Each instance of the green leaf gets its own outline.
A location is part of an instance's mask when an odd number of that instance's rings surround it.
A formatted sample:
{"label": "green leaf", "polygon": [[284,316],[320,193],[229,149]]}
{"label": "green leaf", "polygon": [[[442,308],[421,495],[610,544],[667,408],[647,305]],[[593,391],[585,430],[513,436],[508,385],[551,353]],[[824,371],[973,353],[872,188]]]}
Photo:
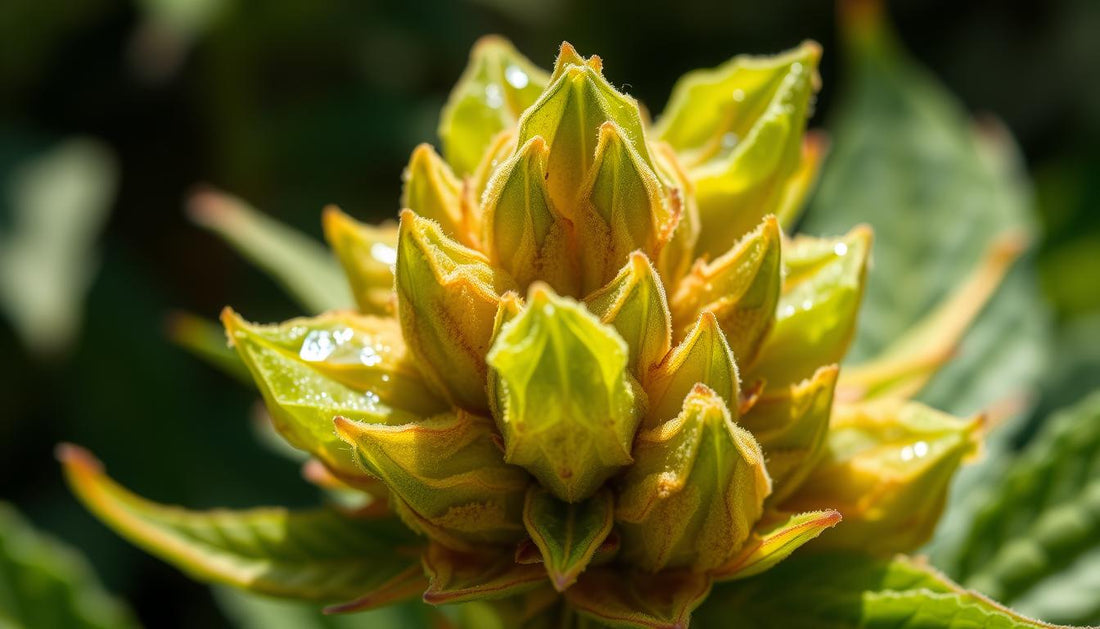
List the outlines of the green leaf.
{"label": "green leaf", "polygon": [[540,552],[547,572],[556,590],[563,591],[570,587],[587,567],[598,549],[612,531],[614,499],[611,493],[606,491],[600,492],[583,502],[570,504],[560,501],[544,489],[537,487],[528,490],[524,511],[524,522],[528,533]]}
{"label": "green leaf", "polygon": [[1064,601],[1062,610],[1044,607],[1043,599],[1031,594],[1064,570],[1072,568],[1084,580],[1088,564],[1082,564],[1088,557],[1092,573],[1100,569],[1100,401],[1099,391],[1073,406],[1047,419],[1041,431],[1024,451],[1006,468],[988,499],[978,509],[959,556],[946,566],[948,571],[966,585],[1011,605],[1021,599],[1029,601],[1026,608],[1046,609],[1054,613],[1055,620],[1092,624],[1100,622],[1100,586],[1093,577],[1093,588],[1078,593],[1084,600]]}
{"label": "green leaf", "polygon": [[275,507],[240,511],[219,510],[200,512],[157,504],[141,498],[118,485],[104,474],[102,466],[88,451],[67,444],[58,450],[71,489],[90,511],[126,539],[202,581],[225,584],[264,594],[317,601],[339,601],[358,598],[374,590],[381,590],[397,598],[413,595],[422,577],[419,564],[420,541],[395,519],[351,518],[333,510],[291,511]]}
{"label": "green leaf", "polygon": [[274,278],[303,308],[312,313],[350,307],[355,303],[339,265],[330,253],[316,241],[260,213],[238,198],[212,190],[204,190],[192,196],[188,210],[193,221],[219,235],[244,256]]}
{"label": "green leaf", "polygon": [[0,627],[15,629],[116,629],[138,626],[130,611],[104,591],[85,559],[73,549],[34,530],[13,507],[0,501]]}
{"label": "green leaf", "polygon": [[[830,123],[834,146],[802,228],[811,233],[836,233],[858,222],[870,223],[876,233],[875,264],[871,270],[857,335],[847,361],[857,364],[877,356],[949,295],[958,281],[976,268],[981,258],[1006,231],[1035,234],[1032,201],[1019,156],[1008,135],[989,123],[976,129],[962,105],[902,50],[879,11],[864,2],[844,5],[872,9],[841,12],[846,29],[848,83],[837,102],[836,116]],[[1022,410],[1047,364],[1049,340],[1048,312],[1029,265],[1018,265],[967,334],[951,362],[931,380],[919,399],[951,413],[965,415],[1011,400]],[[970,490],[996,479],[988,462],[996,462],[1019,422],[1009,422],[989,436],[987,461],[964,468],[954,482],[949,510],[937,531],[933,560],[958,548],[976,502]]]}
{"label": "green leaf", "polygon": [[1052,627],[1019,615],[978,594],[963,589],[918,560],[902,556],[891,559],[876,559],[857,554],[798,554],[762,574],[746,580],[717,585],[704,605],[697,610],[694,629],[736,627],[743,629],[967,629],[979,627],[987,629],[1016,629]]}
{"label": "green leaf", "polygon": [[220,607],[237,629],[362,629],[366,627],[383,627],[387,629],[419,629],[434,626],[439,622],[439,613],[418,600],[347,615],[336,615],[326,614],[317,605],[290,600],[277,599],[225,587],[217,587],[214,595]]}
{"label": "green leaf", "polygon": [[539,96],[548,81],[548,75],[519,53],[508,41],[496,36],[487,36],[479,40],[473,47],[468,65],[451,94],[442,114],[438,132],[443,144],[444,156],[457,175],[464,176],[473,172],[495,136],[514,125],[520,116]]}
{"label": "green leaf", "polygon": [[109,148],[94,140],[79,138],[65,141],[41,156],[23,163],[0,181],[7,191],[13,213],[8,222],[10,229],[0,237],[0,308],[6,311],[16,331],[30,349],[47,356],[62,351],[72,342],[80,327],[84,297],[89,289],[98,263],[94,243],[108,216],[118,180],[117,165]]}
{"label": "green leaf", "polygon": [[[398,409],[388,404],[407,397],[390,397],[390,393],[398,394],[407,375],[395,369],[393,375],[377,370],[379,366],[400,364],[396,328],[389,334],[373,334],[365,330],[354,331],[339,320],[340,315],[325,315],[313,320],[299,319],[280,326],[260,326],[249,323],[227,308],[221,317],[231,341],[259,387],[276,429],[291,445],[316,457],[343,480],[354,482],[364,474],[334,430],[333,421],[337,415],[372,422],[404,423],[417,418],[416,409]],[[370,355],[371,365],[365,364],[361,357],[366,350]],[[345,341],[339,344],[333,336],[335,331]],[[389,381],[382,383],[383,376],[389,376]],[[372,385],[373,380],[386,387]],[[430,404],[431,397],[421,401]],[[377,322],[390,320],[370,319]]]}

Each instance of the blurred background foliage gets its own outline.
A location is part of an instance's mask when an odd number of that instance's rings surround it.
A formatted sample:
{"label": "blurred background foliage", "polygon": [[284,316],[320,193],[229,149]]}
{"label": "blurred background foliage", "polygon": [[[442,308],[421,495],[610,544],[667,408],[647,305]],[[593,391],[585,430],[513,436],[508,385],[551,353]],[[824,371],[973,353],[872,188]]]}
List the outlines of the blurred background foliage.
{"label": "blurred background foliage", "polygon": [[[675,78],[691,68],[716,65],[736,52],[772,53],[811,37],[824,44],[823,85],[812,124],[833,132],[838,181],[855,160],[845,129],[862,121],[858,88],[838,96],[860,77],[844,65],[834,5],[813,0],[680,0],[671,11],[620,0],[357,2],[277,0],[9,0],[0,4],[0,406],[0,494],[42,530],[84,551],[108,590],[129,601],[142,624],[159,627],[265,626],[247,611],[267,604],[217,595],[121,541],[82,510],[64,488],[50,451],[61,439],[82,443],[109,462],[112,473],[142,495],[196,507],[313,503],[317,494],[299,479],[298,466],[255,441],[253,393],[172,345],[165,334],[170,312],[183,309],[211,319],[228,303],[251,319],[273,321],[300,313],[275,284],[185,217],[184,200],[200,182],[231,191],[280,220],[319,238],[319,208],[333,202],[361,219],[390,218],[397,211],[401,170],[416,143],[434,140],[438,113],[476,38],[492,31],[509,37],[536,62],[548,68],[562,39],[604,58],[608,78],[659,113]],[[960,100],[959,111],[995,116],[1014,137],[1022,155],[1018,170],[987,183],[990,193],[1013,197],[1022,221],[1038,221],[1037,290],[1003,298],[994,308],[1042,309],[1045,368],[1037,369],[1025,352],[1008,366],[1038,381],[1035,418],[1080,398],[1100,381],[1100,167],[1099,3],[1087,0],[1023,3],[898,0],[887,4],[904,47]],[[891,189],[870,191],[826,181],[806,223],[817,231],[839,231],[840,224],[893,210]],[[991,341],[1035,332],[1012,311]],[[955,255],[947,245],[921,255],[941,275],[958,272],[939,257]],[[944,208],[915,220],[932,221],[950,242],[952,211]],[[1037,420],[1014,431],[1010,450],[1041,429]],[[914,284],[910,315],[937,291]],[[898,191],[899,204],[911,208],[936,201]],[[890,332],[888,321],[871,329],[866,352]],[[893,133],[899,124],[888,116],[868,120]],[[817,206],[844,211],[833,219]],[[972,400],[953,410],[974,412]],[[919,124],[908,136],[926,137]]]}

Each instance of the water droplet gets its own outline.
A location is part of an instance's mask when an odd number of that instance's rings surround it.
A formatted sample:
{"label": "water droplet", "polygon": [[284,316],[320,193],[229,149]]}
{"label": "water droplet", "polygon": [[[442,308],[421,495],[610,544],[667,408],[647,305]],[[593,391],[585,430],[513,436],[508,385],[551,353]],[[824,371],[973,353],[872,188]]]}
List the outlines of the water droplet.
{"label": "water droplet", "polygon": [[501,108],[503,105],[503,95],[502,90],[498,84],[490,84],[485,86],[485,101],[488,107],[495,109]]}
{"label": "water droplet", "polygon": [[508,83],[517,89],[523,89],[529,84],[529,76],[521,69],[515,65],[511,65],[506,68],[504,75]]}
{"label": "water droplet", "polygon": [[371,247],[371,256],[380,262],[387,265],[391,265],[395,264],[397,257],[397,253],[395,248],[383,243],[374,243]]}
{"label": "water droplet", "polygon": [[737,134],[733,132],[728,132],[722,135],[721,141],[722,147],[726,149],[733,149],[739,143],[739,138]]}
{"label": "water droplet", "polygon": [[544,315],[549,316],[554,316],[556,311],[556,310],[553,304],[548,303],[543,306],[543,311]]}
{"label": "water droplet", "polygon": [[803,310],[808,310],[812,309],[813,305],[813,301],[809,299],[807,299],[803,301],[801,306]]}
{"label": "water droplet", "polygon": [[847,254],[848,250],[848,246],[845,243],[841,242],[834,245],[834,251],[835,255],[839,256],[843,256]]}
{"label": "water droplet", "polygon": [[927,443],[923,441],[920,441],[914,444],[913,449],[914,454],[917,458],[921,458],[927,455],[929,451],[929,447]]}
{"label": "water droplet", "polygon": [[739,88],[733,90],[732,95],[733,100],[737,102],[741,102],[745,99],[745,94],[743,90]]}
{"label": "water droplet", "polygon": [[792,316],[795,312],[795,307],[792,305],[787,305],[783,307],[780,313],[780,317],[784,318]]}
{"label": "water droplet", "polygon": [[902,448],[900,452],[900,458],[904,461],[909,461],[913,459],[915,455],[913,446],[906,445]]}
{"label": "water droplet", "polygon": [[364,365],[370,367],[377,365],[382,361],[382,356],[372,347],[368,346],[361,349],[358,357],[360,362]]}
{"label": "water droplet", "polygon": [[791,73],[797,75],[802,73],[803,66],[800,62],[796,62],[791,65]]}
{"label": "water droplet", "polygon": [[331,334],[326,330],[314,330],[308,334],[304,340],[299,353],[300,357],[306,361],[322,361],[328,358],[333,352],[337,346],[333,339]]}

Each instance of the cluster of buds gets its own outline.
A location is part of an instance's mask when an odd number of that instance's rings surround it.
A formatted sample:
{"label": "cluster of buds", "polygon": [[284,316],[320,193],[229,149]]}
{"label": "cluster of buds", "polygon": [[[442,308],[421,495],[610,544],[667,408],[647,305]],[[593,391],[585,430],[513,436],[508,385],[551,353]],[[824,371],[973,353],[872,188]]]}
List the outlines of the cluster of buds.
{"label": "cluster of buds", "polygon": [[873,237],[866,226],[835,238],[788,237],[821,163],[825,143],[804,130],[818,84],[819,47],[812,42],[775,57],[741,57],[681,79],[658,123],[605,78],[600,57],[585,58],[564,43],[551,73],[540,70],[498,37],[481,40],[441,119],[442,156],[427,144],[417,148],[405,173],[399,226],[375,228],[360,224],[333,208],[325,212],[325,232],[349,278],[359,312],[335,312],[273,326],[252,325],[228,309],[223,317],[230,341],[258,384],[276,429],[290,444],[309,453],[326,484],[367,493],[373,502],[355,518],[397,518],[417,535],[424,577],[402,576],[340,609],[360,609],[419,593],[433,605],[496,598],[516,614],[516,625],[550,610],[615,626],[683,626],[715,582],[745,578],[766,570],[805,544],[887,553],[911,550],[928,539],[954,470],[975,448],[979,422],[959,420],[905,399],[938,363],[910,350],[845,378],[839,367],[855,331]]}

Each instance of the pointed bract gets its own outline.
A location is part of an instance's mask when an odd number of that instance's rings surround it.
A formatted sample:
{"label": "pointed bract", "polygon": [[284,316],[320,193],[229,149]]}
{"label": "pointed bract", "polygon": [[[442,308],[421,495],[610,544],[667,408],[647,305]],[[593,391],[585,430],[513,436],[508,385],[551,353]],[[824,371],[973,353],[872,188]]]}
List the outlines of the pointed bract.
{"label": "pointed bract", "polygon": [[781,240],[779,227],[775,217],[767,217],[754,231],[744,237],[726,253],[710,263],[698,262],[680,284],[671,302],[675,329],[682,332],[695,321],[701,312],[712,312],[722,328],[740,366],[745,367],[752,365],[758,354],[767,334],[774,324],[781,290]]}
{"label": "pointed bract", "polygon": [[485,358],[499,301],[499,294],[514,287],[514,282],[504,273],[492,267],[485,256],[446,237],[437,224],[405,210],[401,219],[395,272],[398,313],[403,336],[411,354],[419,360],[418,365],[427,377],[457,405],[471,411],[484,411],[487,407],[485,389],[486,373]]}
{"label": "pointed bract", "polygon": [[662,362],[651,372],[647,388],[649,403],[646,421],[647,427],[654,427],[680,413],[685,399],[697,384],[703,384],[721,397],[728,408],[736,410],[740,403],[740,382],[738,365],[713,313],[703,312],[682,342],[668,354]]}
{"label": "pointed bract", "polygon": [[784,266],[786,270],[783,292],[778,305],[777,320],[761,351],[760,358],[748,370],[750,379],[762,379],[774,386],[789,384],[808,377],[819,367],[839,362],[846,352],[855,333],[858,312],[865,289],[867,265],[871,247],[872,233],[867,226],[859,226],[840,239],[796,239],[784,250]]}
{"label": "pointed bract", "polygon": [[611,121],[600,126],[593,164],[584,183],[575,214],[578,244],[583,268],[582,288],[585,293],[595,290],[610,280],[635,249],[655,258],[675,230],[681,211],[678,195],[670,193],[651,166],[647,164],[620,127]]}
{"label": "pointed bract", "polygon": [[478,41],[473,48],[468,65],[451,94],[441,116],[439,131],[447,161],[459,176],[467,175],[475,169],[487,148],[498,133],[513,126],[523,111],[533,104],[547,83],[548,75],[519,53],[508,41],[496,36],[487,36]]}
{"label": "pointed bract", "polygon": [[644,384],[648,381],[650,369],[657,365],[669,351],[671,343],[671,320],[663,284],[649,260],[642,252],[633,252],[620,272],[610,283],[587,297],[584,305],[604,323],[612,325],[626,342],[630,353],[630,364],[635,378]]}
{"label": "pointed bract", "polygon": [[567,590],[588,566],[611,532],[613,523],[614,498],[609,491],[603,490],[583,502],[575,503],[562,502],[542,488],[532,487],[528,492],[524,510],[524,522],[528,533],[541,554],[547,573],[554,588],[559,591]]}
{"label": "pointed bract", "polygon": [[394,265],[396,261],[397,227],[393,222],[374,227],[354,220],[334,206],[327,206],[324,211],[322,221],[326,240],[340,262],[359,311],[368,314],[391,314],[394,308],[393,297]]}
{"label": "pointed bract", "polygon": [[582,59],[570,45],[564,43],[551,82],[533,105],[523,114],[518,124],[517,146],[522,146],[536,136],[543,136],[550,148],[547,183],[551,198],[558,211],[571,219],[576,215],[577,195],[594,163],[600,127],[607,122],[614,122],[646,167],[652,170],[653,165],[645,139],[644,127],[637,103],[631,98],[615,90],[603,76],[598,61]]}
{"label": "pointed bract", "polygon": [[409,163],[403,173],[403,187],[400,207],[413,210],[417,215],[437,222],[445,234],[469,246],[475,245],[477,235],[472,229],[470,218],[464,213],[462,184],[449,167],[429,144],[421,144],[413,152]]}
{"label": "pointed bract", "polygon": [[776,514],[774,520],[760,522],[741,551],[727,563],[711,573],[717,581],[741,579],[756,575],[767,570],[788,557],[801,546],[816,538],[826,530],[835,526],[843,518],[837,510],[825,510],[788,515]]}
{"label": "pointed bract", "polygon": [[624,573],[607,569],[596,569],[583,574],[578,583],[564,594],[566,599],[581,614],[607,626],[641,629],[688,629],[692,612],[702,603],[711,590],[712,580],[705,574],[684,570],[669,571],[653,575],[633,572]]}
{"label": "pointed bract", "polygon": [[817,543],[825,546],[852,549],[884,555],[914,550],[929,539],[943,509],[950,480],[964,459],[976,451],[979,420],[964,421],[913,402],[886,399],[852,406],[838,405],[834,410],[825,456],[794,495],[780,505],[784,510],[792,511],[834,508],[843,514],[844,524]]}
{"label": "pointed bract", "polygon": [[799,383],[764,390],[749,410],[738,420],[739,424],[751,432],[761,445],[766,457],[768,470],[773,481],[774,491],[770,499],[774,503],[792,494],[818,462],[823,454],[837,380],[838,366],[832,365],[817,370],[812,377]]}
{"label": "pointed bract", "polygon": [[674,146],[694,182],[703,230],[696,251],[702,255],[719,255],[731,242],[754,227],[764,215],[778,212],[790,203],[789,180],[796,175],[802,156],[802,139],[811,102],[819,83],[817,65],[822,51],[817,43],[809,42],[784,55],[766,58],[738,57],[713,70],[700,70],[686,75],[675,87],[669,105],[656,130],[658,138]]}
{"label": "pointed bract", "polygon": [[620,482],[616,518],[622,538],[621,559],[653,573],[669,567],[684,567],[699,571],[712,570],[726,563],[745,542],[763,511],[764,500],[772,489],[760,447],[749,432],[734,424],[723,398],[705,386],[699,385],[684,400],[682,412],[676,418],[657,427],[640,430],[634,449],[635,462],[624,474]]}
{"label": "pointed bract", "polygon": [[498,599],[520,595],[545,584],[545,573],[540,566],[515,564],[510,551],[495,549],[478,549],[468,552],[460,552],[438,544],[431,544],[423,556],[424,571],[429,576],[429,586],[423,595],[424,601],[432,605],[453,604],[473,600]]}
{"label": "pointed bract", "polygon": [[545,285],[534,285],[526,309],[502,327],[487,358],[497,380],[495,405],[497,422],[504,439],[506,461],[526,468],[554,495],[570,503],[589,497],[610,475],[631,462],[630,448],[640,416],[635,385],[628,371],[628,348],[612,327],[602,324],[578,302],[553,295]]}
{"label": "pointed bract", "polygon": [[485,193],[482,205],[483,245],[492,263],[508,271],[515,279],[520,289],[524,289],[536,280],[543,280],[561,294],[574,294],[578,286],[578,270],[571,250],[572,224],[554,208],[546,188],[546,168],[548,148],[544,140],[536,135],[497,169]]}
{"label": "pointed bract", "polygon": [[340,417],[335,420],[336,433],[352,448],[353,455],[366,471],[382,480],[389,489],[399,513],[410,527],[438,542],[460,550],[470,550],[486,544],[502,545],[516,542],[523,534],[521,515],[529,478],[521,469],[504,463],[496,443],[491,420],[463,413],[441,415],[415,423],[393,426],[363,423]]}

